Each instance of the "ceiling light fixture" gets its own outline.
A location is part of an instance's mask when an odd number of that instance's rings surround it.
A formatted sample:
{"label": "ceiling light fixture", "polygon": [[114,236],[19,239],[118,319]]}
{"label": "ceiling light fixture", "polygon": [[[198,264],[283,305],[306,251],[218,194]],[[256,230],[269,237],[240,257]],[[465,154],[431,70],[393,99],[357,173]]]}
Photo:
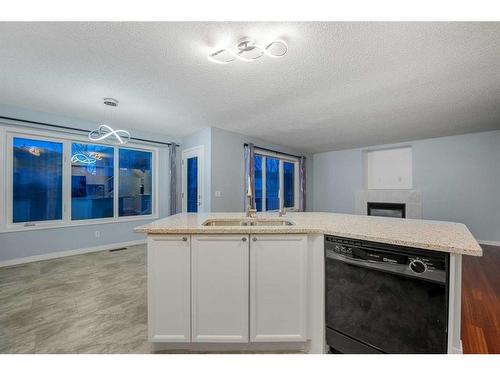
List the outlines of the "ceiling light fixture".
{"label": "ceiling light fixture", "polygon": [[[105,140],[107,142],[113,144],[123,144],[127,143],[130,139],[130,134],[128,131],[119,129],[117,130],[112,129],[110,126],[103,124],[99,126],[99,128],[94,130],[90,132],[88,137],[90,141],[97,142]],[[112,140],[108,138],[113,136]]]}
{"label": "ceiling light fixture", "polygon": [[275,58],[283,57],[288,52],[288,45],[283,39],[277,39],[269,43],[264,47],[258,44],[252,38],[242,38],[236,45],[234,49],[228,48],[220,48],[208,55],[208,59],[214,63],[225,64],[238,60],[245,61],[254,61],[265,55]]}
{"label": "ceiling light fixture", "polygon": [[[115,130],[105,124],[101,124],[99,128],[91,131],[88,136],[89,140],[94,142],[105,141],[111,144],[124,144],[128,142],[131,137],[129,132],[121,129]],[[113,107],[117,107],[119,102],[113,98],[104,98],[103,103],[107,106]]]}
{"label": "ceiling light fixture", "polygon": [[104,98],[103,103],[108,106],[117,107],[119,102],[119,101],[113,98]]}

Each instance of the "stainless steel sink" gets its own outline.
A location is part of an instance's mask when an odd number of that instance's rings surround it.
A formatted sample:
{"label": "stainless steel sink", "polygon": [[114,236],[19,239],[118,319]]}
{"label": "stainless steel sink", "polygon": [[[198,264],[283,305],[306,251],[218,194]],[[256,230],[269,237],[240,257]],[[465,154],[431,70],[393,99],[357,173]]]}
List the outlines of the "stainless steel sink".
{"label": "stainless steel sink", "polygon": [[206,226],[282,226],[295,225],[292,221],[285,219],[275,219],[271,218],[267,219],[254,219],[248,218],[250,219],[208,219],[201,225]]}
{"label": "stainless steel sink", "polygon": [[268,220],[256,220],[253,225],[258,226],[288,226],[293,225],[295,224],[291,221],[286,219],[272,219]]}

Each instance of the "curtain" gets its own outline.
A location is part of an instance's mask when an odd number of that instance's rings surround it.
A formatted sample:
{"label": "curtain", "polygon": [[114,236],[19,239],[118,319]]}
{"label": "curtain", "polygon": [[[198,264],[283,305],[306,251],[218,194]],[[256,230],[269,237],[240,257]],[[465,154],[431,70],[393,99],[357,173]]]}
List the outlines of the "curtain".
{"label": "curtain", "polygon": [[306,165],[305,167],[306,162],[306,158],[302,155],[299,159],[299,211],[303,212],[304,211],[306,210]]}
{"label": "curtain", "polygon": [[172,143],[169,147],[169,165],[170,187],[170,215],[174,215],[178,213],[178,205],[177,182],[177,147],[175,143]]}
{"label": "curtain", "polygon": [[247,196],[249,189],[252,196],[251,203],[251,207],[249,208],[255,209],[256,205],[255,201],[254,180],[255,171],[254,170],[254,143],[250,143],[245,145],[244,152],[245,171],[244,178],[245,176],[244,189],[244,210],[248,209],[247,208]]}

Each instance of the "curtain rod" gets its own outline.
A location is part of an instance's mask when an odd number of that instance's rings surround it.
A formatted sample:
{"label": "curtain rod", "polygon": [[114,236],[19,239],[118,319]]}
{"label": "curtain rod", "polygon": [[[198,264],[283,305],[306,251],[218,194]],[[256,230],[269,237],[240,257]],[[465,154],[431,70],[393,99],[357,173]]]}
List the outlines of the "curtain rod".
{"label": "curtain rod", "polygon": [[[303,156],[291,154],[290,153],[282,152],[274,150],[269,149],[267,148],[256,146],[254,145],[255,148],[258,149],[274,153],[279,154],[280,154],[297,158],[299,158],[303,157]],[[248,143],[244,143],[244,146],[248,146]]]}
{"label": "curtain rod", "polygon": [[[88,133],[88,130],[65,126],[48,123],[28,120],[10,117],[0,116],[0,119],[15,121],[22,122],[39,125],[57,128],[61,129],[77,131],[84,132]],[[141,138],[132,137],[129,139],[149,143],[166,145],[170,146],[173,145],[179,147],[180,145],[175,143],[155,141]]]}

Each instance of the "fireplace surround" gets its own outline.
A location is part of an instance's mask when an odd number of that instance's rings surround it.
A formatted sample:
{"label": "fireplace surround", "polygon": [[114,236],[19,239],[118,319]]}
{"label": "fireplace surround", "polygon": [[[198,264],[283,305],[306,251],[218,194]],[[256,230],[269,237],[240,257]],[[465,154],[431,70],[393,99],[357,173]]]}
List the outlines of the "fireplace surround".
{"label": "fireplace surround", "polygon": [[422,219],[422,195],[421,191],[412,189],[411,190],[373,189],[367,189],[363,190],[360,190],[355,193],[354,202],[354,213],[360,215],[367,215],[367,206],[368,202],[389,203],[397,203],[405,205],[405,218],[410,219]]}

